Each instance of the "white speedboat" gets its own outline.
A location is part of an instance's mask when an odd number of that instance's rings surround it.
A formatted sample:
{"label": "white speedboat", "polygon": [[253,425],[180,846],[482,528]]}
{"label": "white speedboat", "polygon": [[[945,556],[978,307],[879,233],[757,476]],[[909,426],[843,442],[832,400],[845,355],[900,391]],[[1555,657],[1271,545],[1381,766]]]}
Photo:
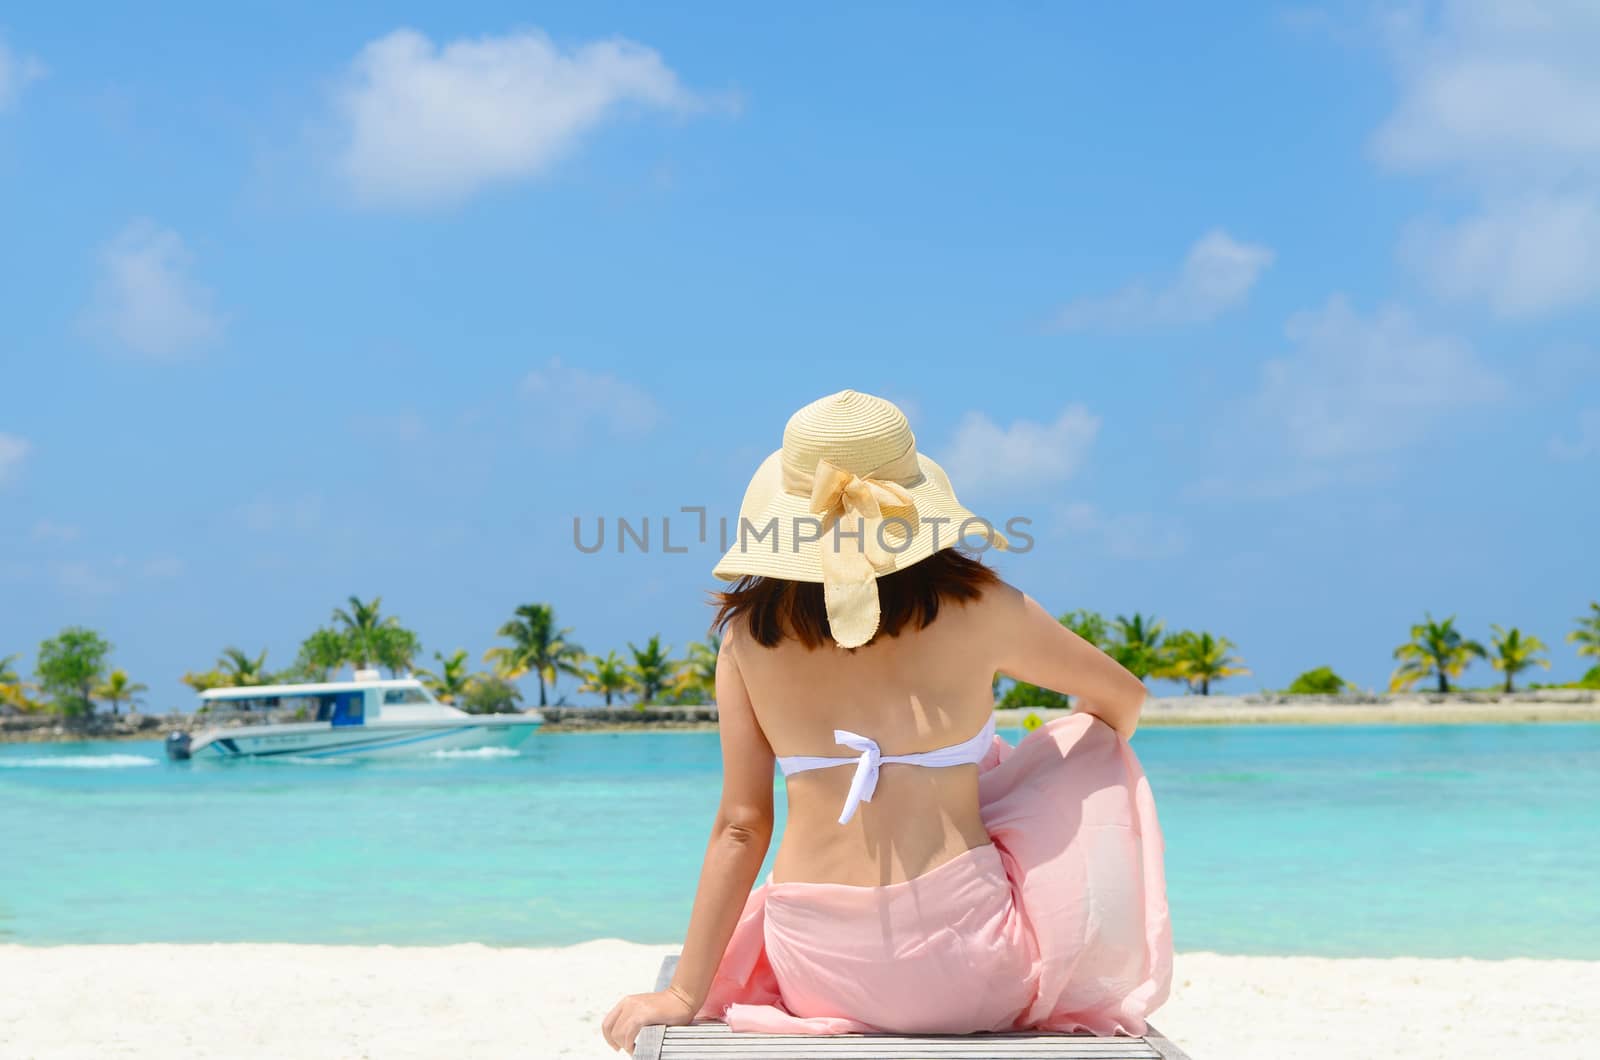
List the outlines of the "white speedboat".
{"label": "white speedboat", "polygon": [[261,723],[170,733],[165,744],[169,757],[270,758],[389,757],[436,751],[516,747],[544,722],[538,713],[473,715],[438,702],[416,678],[379,679],[374,671],[358,671],[354,681],[219,688],[200,693],[204,709],[263,712]]}

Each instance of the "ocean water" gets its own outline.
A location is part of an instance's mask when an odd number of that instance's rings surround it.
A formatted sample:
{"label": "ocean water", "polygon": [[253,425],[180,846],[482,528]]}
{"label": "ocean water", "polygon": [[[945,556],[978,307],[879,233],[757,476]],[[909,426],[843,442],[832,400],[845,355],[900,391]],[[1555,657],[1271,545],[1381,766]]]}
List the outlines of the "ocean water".
{"label": "ocean water", "polygon": [[[540,733],[515,752],[466,752],[387,762],[166,762],[156,742],[0,746],[0,940],[29,943],[271,941],[342,943],[556,945],[605,936],[660,943],[681,938],[718,793],[719,757],[715,733]],[[1133,741],[1155,790],[1167,843],[1169,893],[1178,948],[1253,954],[1600,958],[1600,724],[1417,727],[1270,727],[1143,730]]]}

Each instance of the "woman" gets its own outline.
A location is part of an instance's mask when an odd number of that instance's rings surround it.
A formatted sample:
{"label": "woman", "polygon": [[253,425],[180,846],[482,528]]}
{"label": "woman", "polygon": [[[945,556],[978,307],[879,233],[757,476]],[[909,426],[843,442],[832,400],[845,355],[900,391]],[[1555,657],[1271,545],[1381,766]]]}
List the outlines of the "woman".
{"label": "woman", "polygon": [[[1149,788],[1129,745],[1147,692],[1142,683],[980,562],[950,547],[980,529],[1002,549],[1006,540],[960,505],[942,468],[918,452],[904,414],[884,400],[846,390],[801,408],[745,493],[738,539],[714,572],[737,583],[720,595],[717,695],[724,766],[723,790],[680,960],[668,990],[622,998],[602,1023],[609,1045],[631,1051],[640,1027],[714,1017],[745,1031],[953,1033],[1034,1029],[1143,1033],[1145,1018],[1166,998],[1172,965],[1160,833]],[[1013,749],[993,734],[993,681],[996,673],[1077,696],[1077,712],[1038,728]],[[789,818],[769,881],[751,892],[773,832],[774,764],[786,777]]]}

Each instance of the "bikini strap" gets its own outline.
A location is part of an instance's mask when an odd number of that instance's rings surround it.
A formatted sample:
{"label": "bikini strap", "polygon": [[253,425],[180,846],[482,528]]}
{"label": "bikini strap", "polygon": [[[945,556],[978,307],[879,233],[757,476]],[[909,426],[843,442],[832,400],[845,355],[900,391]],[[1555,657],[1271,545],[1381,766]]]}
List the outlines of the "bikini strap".
{"label": "bikini strap", "polygon": [[[923,752],[885,756],[876,742],[869,737],[842,729],[834,729],[835,742],[859,752],[855,770],[839,822],[844,825],[853,817],[861,802],[870,801],[877,785],[881,764],[886,762],[922,765],[935,768],[979,763],[988,752],[995,734],[995,719],[992,713],[979,733],[961,743]],[[847,764],[850,759],[832,756],[797,756],[781,756],[777,760],[785,776],[814,769],[835,767]]]}

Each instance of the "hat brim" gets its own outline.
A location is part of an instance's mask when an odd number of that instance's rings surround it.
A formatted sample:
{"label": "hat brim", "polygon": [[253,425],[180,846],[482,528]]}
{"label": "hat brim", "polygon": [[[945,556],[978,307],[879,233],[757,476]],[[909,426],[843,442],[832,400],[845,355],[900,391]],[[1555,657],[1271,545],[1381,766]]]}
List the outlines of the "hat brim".
{"label": "hat brim", "polygon": [[[821,548],[834,546],[832,533],[817,536],[818,518],[810,509],[810,498],[784,491],[780,450],[767,458],[754,475],[741,506],[739,524],[727,529],[732,545],[713,569],[716,579],[731,580],[748,575],[818,583],[823,581]],[[919,452],[917,459],[920,475],[914,482],[901,484],[913,500],[910,506],[887,506],[882,509],[888,563],[878,568],[879,576],[914,565],[941,549],[956,546],[966,539],[982,538],[1001,550],[1009,546],[1002,533],[959,502],[942,467]],[[845,538],[844,547],[858,547]]]}

